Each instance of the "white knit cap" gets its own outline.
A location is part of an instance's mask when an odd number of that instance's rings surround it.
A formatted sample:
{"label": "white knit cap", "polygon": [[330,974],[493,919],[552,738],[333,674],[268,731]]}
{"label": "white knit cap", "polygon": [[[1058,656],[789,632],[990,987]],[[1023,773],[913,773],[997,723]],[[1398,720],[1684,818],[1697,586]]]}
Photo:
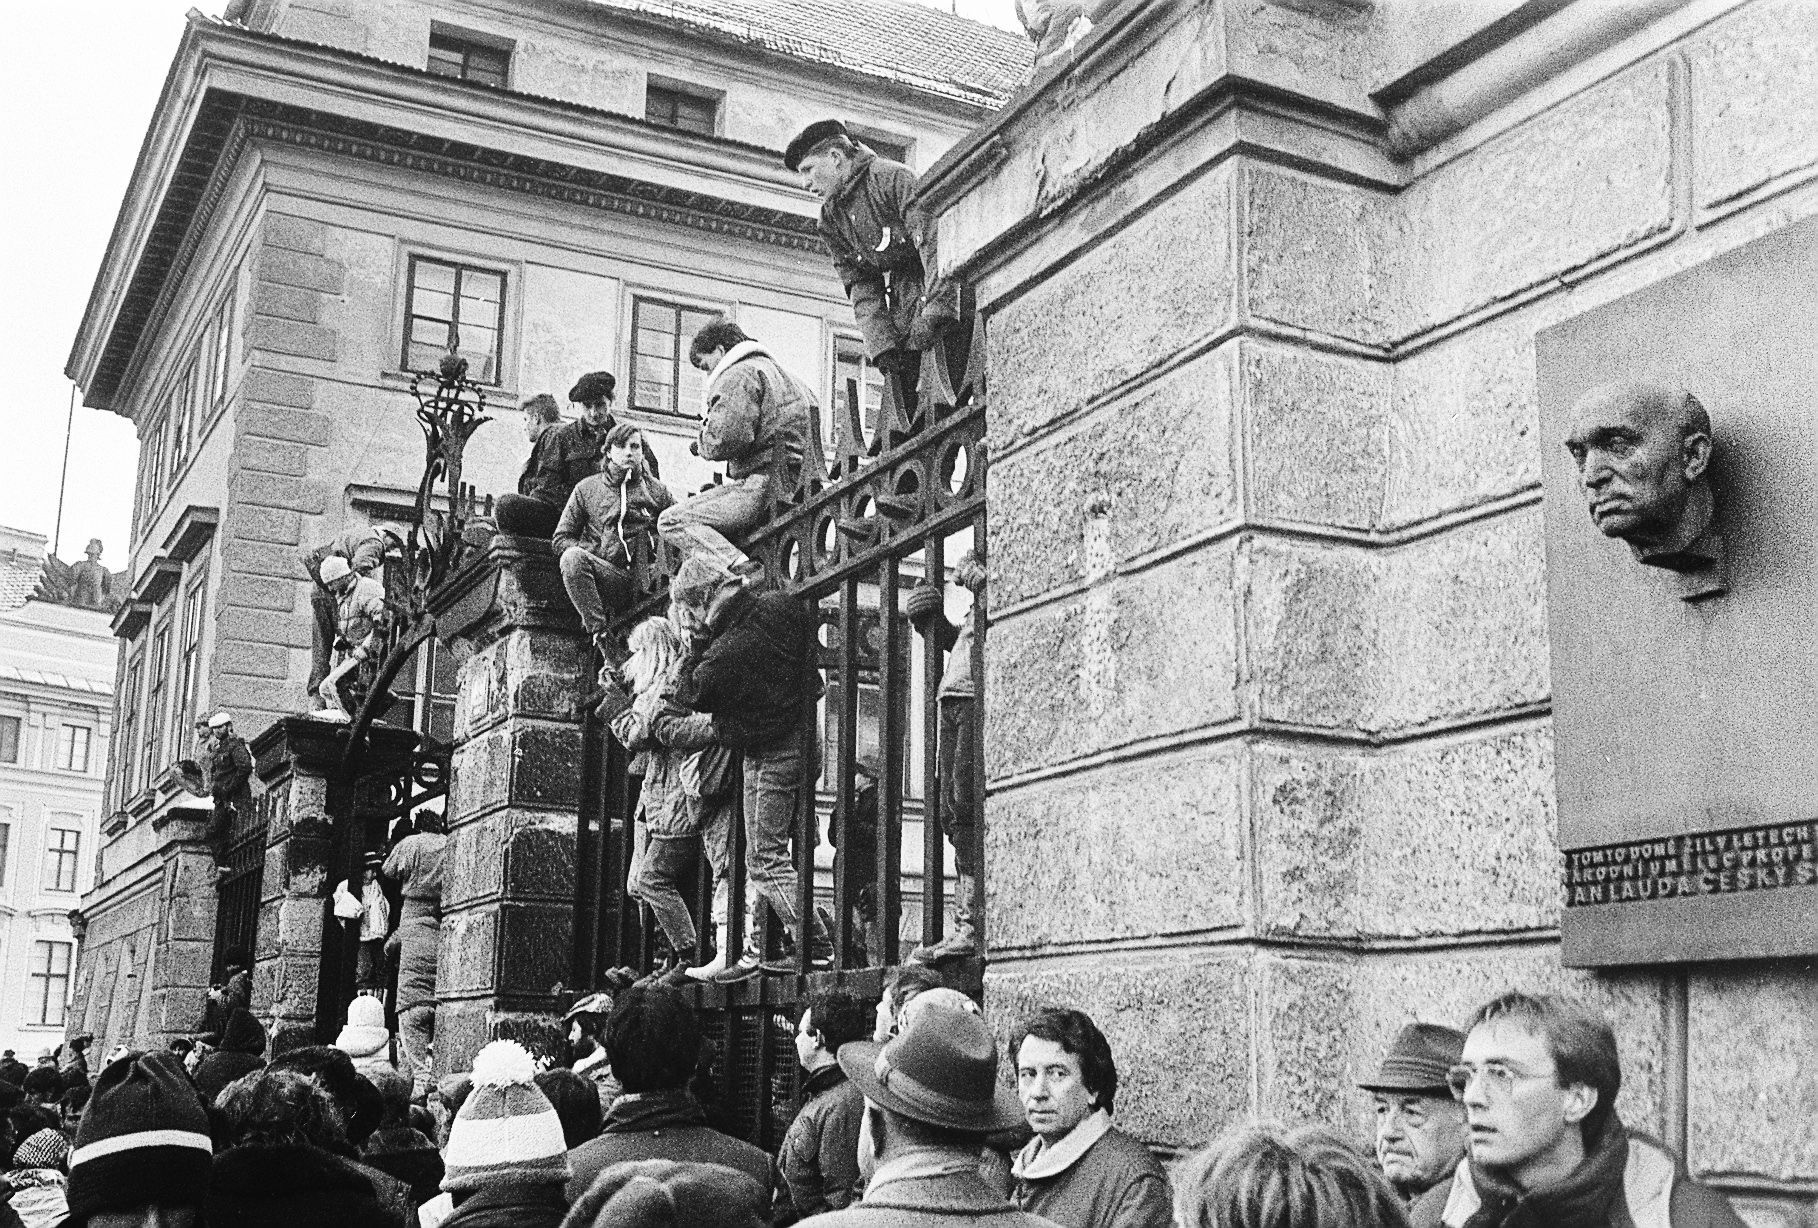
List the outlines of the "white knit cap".
{"label": "white knit cap", "polygon": [[529,1052],[516,1041],[500,1040],[489,1043],[474,1057],[472,1090],[452,1125],[444,1156],[446,1173],[441,1186],[446,1191],[470,1190],[492,1185],[517,1184],[566,1184],[572,1175],[562,1125],[552,1105],[535,1083],[536,1066]]}
{"label": "white knit cap", "polygon": [[347,560],[339,555],[328,555],[319,566],[318,571],[321,581],[325,584],[332,583],[350,574],[352,569]]}

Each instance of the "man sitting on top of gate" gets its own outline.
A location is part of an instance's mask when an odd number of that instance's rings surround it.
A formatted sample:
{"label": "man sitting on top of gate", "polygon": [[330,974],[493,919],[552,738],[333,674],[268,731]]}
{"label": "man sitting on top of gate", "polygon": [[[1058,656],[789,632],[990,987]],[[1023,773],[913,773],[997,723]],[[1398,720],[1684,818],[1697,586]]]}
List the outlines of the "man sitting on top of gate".
{"label": "man sitting on top of gate", "polygon": [[755,577],[762,568],[728,540],[764,522],[773,495],[787,493],[773,487],[780,460],[784,484],[791,483],[800,466],[810,432],[810,416],[819,412],[807,385],[783,369],[762,346],[731,321],[717,321],[700,329],[690,345],[690,362],[708,374],[704,415],[696,448],[701,458],[725,462],[727,482],[711,486],[662,512],[657,521],[659,534],[685,554],[703,551],[734,576]]}

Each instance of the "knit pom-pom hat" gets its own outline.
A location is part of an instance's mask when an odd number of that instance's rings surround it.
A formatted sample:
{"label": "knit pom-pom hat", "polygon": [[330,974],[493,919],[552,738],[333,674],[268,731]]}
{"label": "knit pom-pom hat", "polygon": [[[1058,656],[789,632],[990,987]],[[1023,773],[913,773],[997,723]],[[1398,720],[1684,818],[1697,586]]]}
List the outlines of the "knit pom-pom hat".
{"label": "knit pom-pom hat", "polygon": [[562,1127],[554,1108],[535,1083],[536,1066],[528,1050],[513,1040],[489,1042],[473,1060],[473,1088],[453,1122],[444,1156],[446,1170],[442,1185],[444,1191],[463,1191],[498,1185],[548,1184],[565,1185],[571,1176]]}

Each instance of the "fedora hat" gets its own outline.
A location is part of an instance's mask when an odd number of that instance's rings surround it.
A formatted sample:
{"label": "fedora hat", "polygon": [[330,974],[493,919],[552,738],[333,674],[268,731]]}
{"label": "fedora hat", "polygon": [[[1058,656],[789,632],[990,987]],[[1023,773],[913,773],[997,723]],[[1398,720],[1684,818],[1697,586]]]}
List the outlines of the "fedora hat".
{"label": "fedora hat", "polygon": [[912,1026],[886,1044],[856,1040],[839,1048],[839,1064],[866,1099],[885,1109],[926,1124],[982,1135],[1020,1126],[1025,1118],[1015,1093],[997,1081],[997,1050],[994,1036],[980,1017],[942,1006],[933,1006],[918,1014]]}
{"label": "fedora hat", "polygon": [[1416,1022],[1403,1027],[1385,1056],[1373,1081],[1359,1082],[1359,1087],[1366,1091],[1422,1094],[1450,1098],[1452,1094],[1448,1082],[1449,1070],[1461,1060],[1465,1039],[1463,1033],[1440,1025]]}

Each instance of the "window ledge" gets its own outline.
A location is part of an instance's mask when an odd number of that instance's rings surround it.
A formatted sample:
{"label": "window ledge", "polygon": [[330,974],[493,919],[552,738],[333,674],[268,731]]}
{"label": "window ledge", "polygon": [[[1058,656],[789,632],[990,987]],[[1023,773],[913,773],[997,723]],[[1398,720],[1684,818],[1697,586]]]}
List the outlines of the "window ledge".
{"label": "window ledge", "polygon": [[[486,392],[489,408],[500,406],[515,409],[519,398],[517,391],[501,384],[473,381]],[[408,392],[413,379],[417,378],[419,373],[400,370],[382,370],[378,377],[381,383]]]}

